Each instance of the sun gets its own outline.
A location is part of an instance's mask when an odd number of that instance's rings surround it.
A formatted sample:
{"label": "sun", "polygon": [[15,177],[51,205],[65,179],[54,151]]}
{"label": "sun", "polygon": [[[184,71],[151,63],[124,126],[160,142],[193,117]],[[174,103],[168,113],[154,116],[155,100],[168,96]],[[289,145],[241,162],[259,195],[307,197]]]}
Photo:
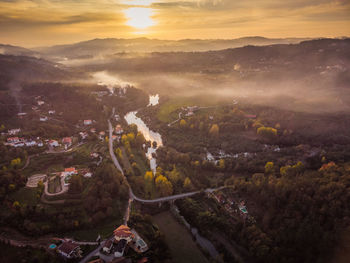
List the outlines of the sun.
{"label": "sun", "polygon": [[127,20],[126,24],[137,29],[146,29],[156,24],[156,23],[152,17],[154,13],[152,8],[140,7],[130,7],[132,8],[125,9],[124,12],[125,15],[128,20]]}

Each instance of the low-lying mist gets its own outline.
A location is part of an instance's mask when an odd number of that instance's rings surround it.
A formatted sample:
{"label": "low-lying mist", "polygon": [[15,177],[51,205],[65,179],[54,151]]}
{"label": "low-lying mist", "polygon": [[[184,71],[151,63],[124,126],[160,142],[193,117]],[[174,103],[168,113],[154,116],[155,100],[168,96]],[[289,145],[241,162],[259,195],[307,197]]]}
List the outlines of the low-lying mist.
{"label": "low-lying mist", "polygon": [[161,97],[186,97],[207,96],[210,100],[215,99],[224,102],[235,100],[255,104],[272,106],[295,111],[303,111],[316,113],[329,112],[349,111],[349,92],[341,93],[335,88],[335,80],[330,77],[321,81],[315,78],[302,79],[287,79],[275,81],[270,79],[248,80],[242,80],[236,77],[224,75],[186,74],[168,73],[155,73],[149,74],[145,73],[123,72],[118,74],[104,71],[93,74],[95,80],[106,84],[107,86],[116,85],[120,86],[131,85],[144,90],[148,93],[153,94],[160,94]]}
{"label": "low-lying mist", "polygon": [[99,76],[98,80],[113,85],[114,82],[120,86],[130,84],[153,94],[158,93],[162,96],[173,97],[179,97],[206,96],[224,101],[235,99],[255,104],[275,106],[296,111],[319,112],[336,112],[349,111],[350,99],[349,87],[350,79],[350,39],[340,40],[328,39],[303,42],[296,45],[276,45],[259,47],[249,46],[241,48],[206,52],[181,52],[134,54],[116,54],[103,61],[86,60],[86,64],[80,64],[79,68],[85,72],[90,72],[93,81]]}

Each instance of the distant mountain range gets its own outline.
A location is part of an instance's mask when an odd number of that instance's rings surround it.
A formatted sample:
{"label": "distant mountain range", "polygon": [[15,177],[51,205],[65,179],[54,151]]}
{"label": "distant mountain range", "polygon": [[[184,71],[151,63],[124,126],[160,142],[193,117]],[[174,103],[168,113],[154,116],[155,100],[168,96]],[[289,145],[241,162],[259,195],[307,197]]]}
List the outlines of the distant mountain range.
{"label": "distant mountain range", "polygon": [[125,52],[139,53],[150,52],[186,52],[199,51],[220,50],[230,48],[235,48],[250,45],[259,46],[277,44],[292,44],[307,40],[307,38],[280,38],[272,39],[261,37],[245,37],[243,38],[223,40],[219,39],[210,39],[206,40],[196,39],[187,39],[175,41],[173,40],[163,40],[143,38],[127,39],[117,39],[113,38],[101,39],[97,39],[71,44],[37,48],[33,50],[51,58],[78,59],[85,59]]}
{"label": "distant mountain range", "polygon": [[8,45],[0,44],[0,55],[7,55],[26,56],[31,56],[35,57],[41,55],[37,52],[32,50],[17,46]]}

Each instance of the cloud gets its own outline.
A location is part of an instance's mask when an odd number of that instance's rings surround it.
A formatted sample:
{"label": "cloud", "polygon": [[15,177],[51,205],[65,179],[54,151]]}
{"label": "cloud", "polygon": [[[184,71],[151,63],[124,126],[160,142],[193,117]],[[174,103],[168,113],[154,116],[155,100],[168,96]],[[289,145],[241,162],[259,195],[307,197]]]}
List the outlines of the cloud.
{"label": "cloud", "polygon": [[[346,0],[255,0],[161,0],[26,0],[0,0],[0,25],[1,29],[0,42],[6,41],[20,43],[22,38],[24,43],[35,41],[30,38],[31,32],[36,32],[39,37],[40,30],[44,30],[47,38],[51,35],[52,41],[62,42],[71,39],[85,39],[89,37],[135,37],[135,33],[132,28],[126,25],[127,19],[123,10],[137,6],[154,9],[154,18],[157,23],[146,32],[144,36],[175,39],[182,38],[231,38],[252,35],[261,35],[269,37],[298,36],[336,36],[350,34],[350,2]],[[65,33],[73,38],[65,38]]]}

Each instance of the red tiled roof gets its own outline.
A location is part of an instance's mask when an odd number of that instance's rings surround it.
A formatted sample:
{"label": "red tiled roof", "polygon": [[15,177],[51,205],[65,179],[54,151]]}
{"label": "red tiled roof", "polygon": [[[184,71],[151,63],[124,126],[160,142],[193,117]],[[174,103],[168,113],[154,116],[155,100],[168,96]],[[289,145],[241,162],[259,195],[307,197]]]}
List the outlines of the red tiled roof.
{"label": "red tiled roof", "polygon": [[69,167],[71,168],[65,168],[65,172],[75,172],[76,171],[74,167]]}
{"label": "red tiled roof", "polygon": [[114,231],[114,235],[119,237],[122,238],[126,238],[131,236],[132,238],[133,234],[130,230],[130,228],[124,225],[122,225],[120,226],[116,229]]}
{"label": "red tiled roof", "polygon": [[70,137],[66,137],[62,139],[62,142],[65,143],[71,143],[72,142],[72,138]]}

